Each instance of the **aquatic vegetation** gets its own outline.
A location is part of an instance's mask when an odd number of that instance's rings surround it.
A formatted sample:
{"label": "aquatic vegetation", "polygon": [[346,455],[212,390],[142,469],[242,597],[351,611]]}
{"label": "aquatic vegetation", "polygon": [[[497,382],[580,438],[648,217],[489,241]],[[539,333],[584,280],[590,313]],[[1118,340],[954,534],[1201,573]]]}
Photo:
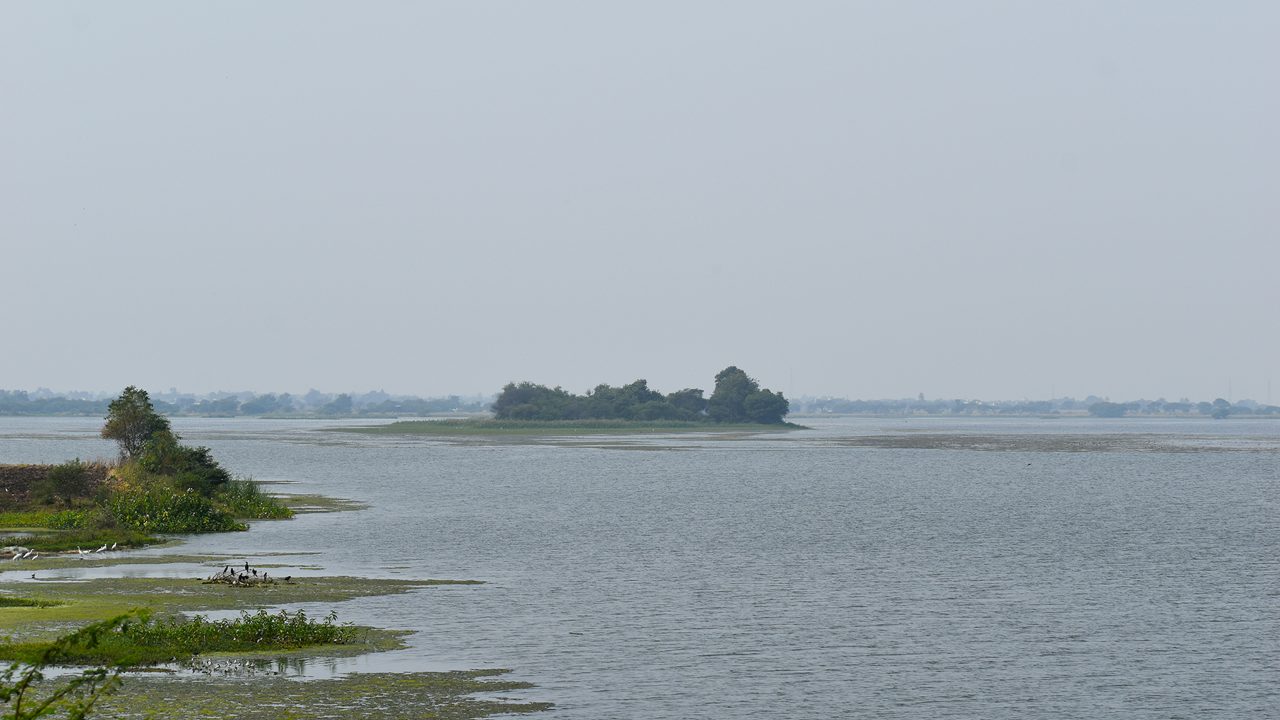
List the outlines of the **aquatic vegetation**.
{"label": "aquatic vegetation", "polygon": [[230,514],[237,518],[254,519],[285,519],[293,516],[293,511],[278,499],[262,492],[260,486],[254,481],[247,479],[233,479],[221,486],[213,495],[214,501],[220,505]]}
{"label": "aquatic vegetation", "polygon": [[[23,641],[49,641],[77,625],[107,619],[139,607],[147,607],[159,614],[254,609],[265,605],[276,606],[304,603],[333,604],[356,598],[427,590],[434,587],[479,584],[473,580],[411,580],[341,577],[294,576],[291,582],[230,589],[226,585],[204,584],[197,579],[129,577],[103,578],[85,582],[39,583],[40,599],[58,603],[49,607],[0,609],[0,636],[7,635]],[[361,642],[380,644],[386,639],[375,632]],[[80,565],[79,559],[58,559],[56,563]],[[23,584],[21,592],[31,592],[31,586]],[[189,561],[201,558],[184,558]]]}
{"label": "aquatic vegetation", "polygon": [[505,679],[506,670],[477,670],[469,671],[406,673],[362,673],[340,678],[319,679],[301,682],[270,674],[209,676],[193,683],[190,678],[165,676],[129,677],[127,684],[100,707],[105,717],[159,720],[186,720],[193,717],[221,717],[242,720],[318,720],[338,717],[375,718],[382,720],[416,720],[423,718],[462,720],[514,713],[531,713],[551,709],[551,702],[521,702],[507,697],[494,697],[495,693],[507,694],[532,687],[529,683]]}
{"label": "aquatic vegetation", "polygon": [[239,618],[215,621],[199,616],[189,619],[173,616],[158,620],[141,613],[137,618],[119,623],[107,633],[70,641],[63,639],[50,643],[37,642],[0,645],[0,658],[29,663],[47,655],[50,647],[58,646],[57,662],[67,665],[95,665],[125,666],[155,664],[212,652],[237,652],[293,649],[317,645],[348,644],[357,640],[357,629],[350,625],[337,624],[334,612],[318,620],[307,616],[304,611],[271,613],[261,610],[253,614],[243,610]]}

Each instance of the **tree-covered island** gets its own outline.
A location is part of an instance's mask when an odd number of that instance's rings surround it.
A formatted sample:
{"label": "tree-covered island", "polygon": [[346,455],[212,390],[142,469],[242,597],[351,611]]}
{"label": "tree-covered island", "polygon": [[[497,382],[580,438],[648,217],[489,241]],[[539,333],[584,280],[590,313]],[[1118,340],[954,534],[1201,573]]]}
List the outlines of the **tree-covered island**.
{"label": "tree-covered island", "polygon": [[664,394],[650,388],[644,378],[619,387],[601,384],[581,395],[531,382],[507,383],[490,408],[493,418],[404,420],[388,424],[338,428],[330,430],[366,434],[415,434],[449,436],[487,435],[544,436],[718,431],[727,432],[800,428],[784,421],[790,405],[782,393],[765,388],[739,368],[731,365],[717,374],[710,398],[700,388],[688,388]]}
{"label": "tree-covered island", "polygon": [[735,366],[729,366],[715,376],[715,387],[709,399],[700,388],[687,388],[664,395],[648,387],[646,380],[641,379],[619,387],[602,384],[582,395],[572,394],[559,387],[551,388],[529,382],[511,383],[505,386],[492,406],[495,419],[558,421],[589,420],[674,421],[741,424],[782,424],[790,406],[782,393],[760,388],[757,381]]}

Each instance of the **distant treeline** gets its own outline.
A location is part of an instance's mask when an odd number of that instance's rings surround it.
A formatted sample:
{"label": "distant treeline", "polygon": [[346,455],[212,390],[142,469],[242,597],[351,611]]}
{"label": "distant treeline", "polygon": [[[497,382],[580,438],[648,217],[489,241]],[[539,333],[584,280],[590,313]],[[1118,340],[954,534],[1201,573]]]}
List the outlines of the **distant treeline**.
{"label": "distant treeline", "polygon": [[26,391],[12,391],[0,390],[0,415],[33,415],[105,415],[110,399],[90,399],[61,397],[30,397]]}
{"label": "distant treeline", "polygon": [[1234,415],[1280,415],[1280,407],[1260,404],[1249,400],[1232,403],[1222,398],[1218,398],[1211,402],[1198,402],[1134,401],[1123,403],[1117,403],[1106,401],[1096,402],[1089,405],[1088,412],[1095,417],[1120,417],[1128,415],[1191,415],[1208,416],[1218,420]]}
{"label": "distant treeline", "polygon": [[736,367],[730,366],[716,375],[716,385],[710,398],[705,398],[703,389],[688,388],[664,395],[649,388],[644,378],[618,388],[603,383],[583,395],[572,394],[558,387],[550,388],[529,382],[511,383],[505,386],[491,407],[497,419],[558,421],[598,419],[648,421],[685,421],[723,423],[781,424],[790,407],[782,393],[760,388],[758,382]]}
{"label": "distant treeline", "polygon": [[[1089,414],[1100,417],[1139,416],[1207,417],[1252,416],[1280,416],[1280,407],[1248,400],[1237,401],[1143,400],[1112,402],[1096,396],[1032,401],[992,401],[914,398],[881,400],[855,400],[828,397],[787,400],[779,393],[764,390],[737,368],[727,368],[725,390],[720,397],[704,398],[701,389],[686,389],[664,395],[649,389],[644,379],[619,387],[601,385],[581,396],[531,383],[509,384],[493,405],[490,397],[439,397],[393,396],[381,391],[335,394],[312,390],[304,394],[214,393],[202,396],[169,392],[150,395],[156,411],[169,416],[229,416],[366,417],[425,416],[452,413],[482,413],[492,409],[500,418],[572,420],[583,419],[683,420],[733,422],[778,422],[788,412],[808,414],[905,415],[967,416]],[[57,393],[42,389],[36,391],[0,390],[0,416],[104,415],[112,397],[83,392]],[[717,375],[717,392],[722,383]]]}
{"label": "distant treeline", "polygon": [[1093,395],[1083,400],[1072,398],[1032,401],[989,401],[950,399],[927,400],[923,398],[879,400],[852,400],[841,398],[805,398],[791,401],[794,412],[810,414],[913,415],[949,415],[956,416],[1089,414],[1100,417],[1117,417],[1125,415],[1158,416],[1205,416],[1222,418],[1231,415],[1280,415],[1280,407],[1244,400],[1233,404],[1221,398],[1208,402],[1153,400],[1138,400],[1115,404]]}
{"label": "distant treeline", "polygon": [[[392,396],[380,391],[358,394],[329,394],[313,390],[303,395],[241,393],[217,393],[204,396],[158,393],[151,396],[156,411],[165,415],[214,416],[379,416],[422,416],[445,413],[476,413],[488,410],[490,398],[478,397],[465,399],[458,396],[426,399],[413,396]],[[105,414],[111,398],[96,398],[52,396],[46,391],[29,392],[0,390],[0,415],[80,415],[101,416]]]}

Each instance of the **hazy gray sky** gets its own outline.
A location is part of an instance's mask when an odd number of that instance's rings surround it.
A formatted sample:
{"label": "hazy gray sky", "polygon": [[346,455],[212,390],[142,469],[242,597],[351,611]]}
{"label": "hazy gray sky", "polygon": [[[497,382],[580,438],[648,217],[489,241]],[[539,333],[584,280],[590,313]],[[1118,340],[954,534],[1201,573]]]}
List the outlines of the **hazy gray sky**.
{"label": "hazy gray sky", "polygon": [[1121,398],[1235,395],[1264,401],[1273,378],[1280,403],[1280,91],[1280,5],[1273,2],[467,2],[3,3],[0,19],[0,387],[292,391],[373,389],[422,394],[489,392],[520,378],[579,390],[644,377],[660,390],[711,386],[714,373],[730,363],[791,394],[1013,398],[1095,393]]}

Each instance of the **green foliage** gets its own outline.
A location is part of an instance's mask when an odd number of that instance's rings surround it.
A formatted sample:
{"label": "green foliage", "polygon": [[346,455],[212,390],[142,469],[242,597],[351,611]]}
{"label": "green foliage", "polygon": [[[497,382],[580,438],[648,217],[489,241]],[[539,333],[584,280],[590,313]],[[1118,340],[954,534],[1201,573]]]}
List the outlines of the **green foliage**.
{"label": "green foliage", "polygon": [[92,519],[99,514],[93,509],[85,510],[66,510],[54,513],[46,517],[44,527],[63,530],[88,528],[92,525]]}
{"label": "green foliage", "polygon": [[716,375],[716,386],[708,402],[708,413],[715,422],[780,424],[788,411],[789,404],[781,393],[761,389],[757,381],[735,366],[730,366]]}
{"label": "green foliage", "polygon": [[69,507],[75,498],[87,496],[90,492],[90,477],[87,465],[78,459],[51,467],[45,477],[32,485],[32,495],[49,505],[59,499]]}
{"label": "green foliage", "polygon": [[179,443],[180,436],[167,430],[154,433],[143,446],[138,458],[139,467],[150,473],[172,477],[175,487],[181,490],[191,489],[205,496],[210,496],[215,486],[229,482],[231,475],[213,459],[209,448],[201,446],[186,446]]}
{"label": "green foliage", "polygon": [[765,388],[749,394],[743,401],[743,409],[746,421],[761,424],[781,424],[789,409],[789,403],[781,393],[775,393]]}
{"label": "green foliage", "polygon": [[213,499],[235,517],[253,519],[285,519],[293,516],[293,511],[284,505],[277,499],[262,492],[257,483],[247,479],[230,480],[218,489]]}
{"label": "green foliage", "polygon": [[618,388],[603,383],[580,397],[559,388],[550,388],[528,382],[510,383],[504,387],[492,407],[496,420],[534,421],[620,420],[653,422],[664,421],[712,421],[722,423],[780,424],[788,409],[788,403],[780,393],[760,389],[757,382],[735,367],[730,367],[718,374],[716,390],[710,401],[704,399],[702,389],[689,388],[664,396],[648,387],[644,378]]}
{"label": "green foliage", "polygon": [[50,527],[48,524],[51,517],[62,514],[47,510],[25,510],[21,511],[10,511],[0,512],[0,528],[10,529],[27,528],[37,528]]}
{"label": "green foliage", "polygon": [[[353,643],[357,638],[357,629],[348,624],[339,625],[333,612],[320,620],[309,618],[304,611],[271,613],[261,610],[254,614],[243,612],[239,618],[215,621],[199,616],[189,619],[173,616],[158,621],[144,615],[135,620],[119,623],[109,635],[93,637],[93,642],[63,641],[57,660],[64,665],[143,665],[168,662],[177,657],[187,657],[212,652],[235,652],[292,649],[317,645]],[[38,658],[48,651],[48,645],[41,643],[0,645],[0,657],[23,662]]]}
{"label": "green foliage", "polygon": [[138,457],[147,441],[156,433],[169,431],[169,422],[155,411],[146,391],[129,385],[118,398],[109,404],[104,426],[101,430],[101,437],[117,441],[121,457],[126,459]]}
{"label": "green foliage", "polygon": [[96,649],[106,639],[118,634],[130,622],[131,616],[125,615],[106,621],[90,625],[51,643],[46,643],[24,654],[21,664],[16,662],[0,675],[0,702],[6,706],[3,720],[31,720],[54,716],[77,720],[87,717],[99,699],[116,690],[120,686],[119,668],[96,667],[73,675],[61,675],[53,679],[51,685],[45,685],[44,670],[50,666],[65,665],[73,653]]}
{"label": "green foliage", "polygon": [[208,498],[194,491],[180,491],[160,486],[116,493],[108,501],[107,506],[112,516],[121,527],[147,533],[192,533],[238,531],[248,529],[226,512],[220,509]]}

